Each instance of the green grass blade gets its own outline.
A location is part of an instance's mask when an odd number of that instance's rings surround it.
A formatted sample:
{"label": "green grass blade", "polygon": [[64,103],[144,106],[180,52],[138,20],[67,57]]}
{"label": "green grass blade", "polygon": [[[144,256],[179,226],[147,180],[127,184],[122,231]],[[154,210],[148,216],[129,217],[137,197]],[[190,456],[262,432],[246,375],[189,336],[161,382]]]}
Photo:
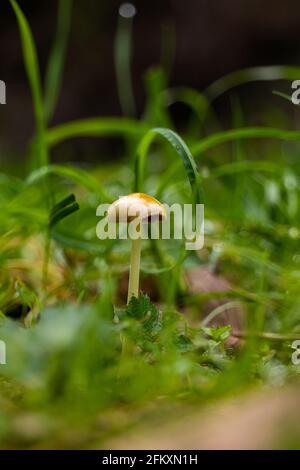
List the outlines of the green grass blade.
{"label": "green grass blade", "polygon": [[181,137],[172,130],[164,128],[154,128],[147,132],[144,136],[139,145],[137,152],[135,166],[136,164],[135,173],[135,191],[142,191],[144,178],[146,159],[149,147],[156,136],[161,136],[169,142],[182,161],[184,165],[188,179],[192,189],[193,196],[195,203],[202,203],[203,201],[202,187],[196,164],[192,155],[188,147]]}
{"label": "green grass blade", "polygon": [[291,102],[292,104],[292,96],[282,92],[281,91],[273,90],[272,93],[275,97],[276,96],[280,97],[286,100]]}
{"label": "green grass blade", "polygon": [[118,92],[122,110],[125,116],[135,116],[135,103],[131,80],[131,69],[130,71],[132,54],[132,23],[135,12],[133,6],[132,16],[126,17],[119,15],[118,26],[116,35],[114,48],[115,64]]}
{"label": "green grass blade", "polygon": [[192,150],[193,155],[196,157],[200,155],[204,152],[218,145],[225,143],[234,141],[240,139],[253,139],[270,138],[282,140],[287,140],[300,141],[300,131],[288,130],[284,130],[275,128],[261,127],[245,127],[247,128],[234,129],[228,130],[218,133],[213,134],[203,139],[197,143],[193,145]]}
{"label": "green grass blade", "polygon": [[[246,187],[245,174],[238,174],[235,180],[234,190],[233,205],[233,210],[236,214],[237,218],[242,211],[243,213],[244,203],[244,196]],[[232,95],[230,98],[231,103],[232,115],[232,125],[234,129],[245,127],[244,115],[240,101],[238,95]],[[244,147],[243,141],[236,140],[233,146],[234,159],[237,163],[246,160],[246,153]]]}
{"label": "green grass blade", "polygon": [[[203,180],[210,180],[220,178],[225,176],[238,174],[241,173],[256,173],[254,172],[263,173],[268,173],[279,176],[281,174],[283,174],[284,166],[275,163],[262,160],[258,161],[251,161],[245,160],[238,162],[234,162],[218,166],[214,169],[210,169],[206,175],[203,175]],[[166,187],[168,187],[168,182],[174,180],[179,173],[181,169],[180,162],[175,162],[177,163],[171,166],[164,176],[161,179],[158,189],[156,193],[156,197],[160,200],[163,194]]]}
{"label": "green grass blade", "polygon": [[51,174],[63,177],[68,179],[79,185],[80,185],[99,196],[102,201],[112,201],[112,199],[106,192],[97,179],[84,170],[79,168],[70,167],[61,165],[48,165],[37,170],[31,173],[27,179],[27,184],[33,184]]}
{"label": "green grass blade", "polygon": [[[232,129],[210,135],[202,139],[191,147],[191,151],[195,159],[201,156],[202,154],[218,145],[236,141],[240,139],[253,139],[270,138],[284,140],[300,141],[300,131],[286,130],[271,128],[247,127],[246,128]],[[165,176],[161,180],[157,193],[159,199],[166,185],[166,182],[173,179],[180,169],[180,162],[175,162],[168,170]],[[249,167],[249,162],[245,162],[245,166],[241,165],[237,165],[238,171],[247,171]],[[254,167],[259,171],[268,171],[268,170],[263,163],[261,168],[256,162]],[[231,168],[235,168],[234,164]]]}
{"label": "green grass blade", "polygon": [[34,107],[36,126],[36,135],[38,146],[37,159],[36,163],[38,167],[48,164],[48,154],[45,136],[45,121],[43,105],[43,101],[41,87],[40,73],[35,44],[31,30],[27,20],[22,11],[15,0],[9,0],[15,13],[18,23],[21,38],[22,48],[25,66],[30,86]]}
{"label": "green grass blade", "polygon": [[149,274],[163,274],[174,270],[175,267],[181,266],[187,256],[187,254],[186,250],[181,247],[179,250],[179,254],[177,258],[174,260],[170,258],[168,258],[168,263],[164,263],[168,265],[161,268],[145,266],[143,263],[141,266],[141,272],[143,272]]}
{"label": "green grass blade", "polygon": [[88,119],[78,120],[59,125],[48,130],[47,135],[47,141],[50,146],[54,146],[66,140],[77,137],[91,137],[114,136],[135,136],[139,137],[149,129],[148,126],[136,120],[123,118],[92,118]]}
{"label": "green grass blade", "polygon": [[273,174],[278,175],[282,174],[284,170],[284,166],[272,162],[261,160],[257,161],[253,161],[243,160],[221,165],[214,169],[209,171],[209,172],[205,179],[210,179],[219,178],[223,176],[232,175],[245,172],[258,172],[269,173]]}
{"label": "green grass blade", "polygon": [[61,210],[73,203],[76,202],[76,199],[74,194],[71,194],[58,203],[52,208],[50,216],[51,217],[53,216]]}
{"label": "green grass blade", "polygon": [[79,210],[79,204],[75,202],[75,203],[72,204],[67,206],[64,208],[58,211],[50,217],[49,223],[49,227],[51,228],[55,226],[58,222],[70,215],[78,210]]}
{"label": "green grass blade", "polygon": [[151,67],[146,73],[144,78],[146,94],[146,108],[144,112],[143,119],[148,123],[150,127],[172,127],[172,122],[168,110],[168,94],[166,90],[167,88],[167,79],[164,70],[160,67]]}
{"label": "green grass blade", "polygon": [[213,82],[206,90],[205,94],[211,101],[233,88],[246,83],[256,81],[292,80],[299,79],[300,73],[300,67],[287,65],[283,66],[270,66],[254,67],[241,70],[235,71]]}
{"label": "green grass blade", "polygon": [[162,24],[161,47],[161,65],[168,81],[170,77],[172,69],[174,64],[176,52],[176,30],[174,18]]}
{"label": "green grass blade", "polygon": [[86,240],[80,239],[65,233],[61,232],[55,227],[51,231],[51,236],[56,242],[65,247],[87,252],[90,254],[100,255],[104,255],[106,249],[103,244]]}
{"label": "green grass blade", "polygon": [[71,16],[73,0],[59,0],[58,7],[58,14],[56,35],[46,71],[45,88],[45,114],[48,122],[53,116],[53,115],[57,102],[61,86],[64,63],[71,22]]}

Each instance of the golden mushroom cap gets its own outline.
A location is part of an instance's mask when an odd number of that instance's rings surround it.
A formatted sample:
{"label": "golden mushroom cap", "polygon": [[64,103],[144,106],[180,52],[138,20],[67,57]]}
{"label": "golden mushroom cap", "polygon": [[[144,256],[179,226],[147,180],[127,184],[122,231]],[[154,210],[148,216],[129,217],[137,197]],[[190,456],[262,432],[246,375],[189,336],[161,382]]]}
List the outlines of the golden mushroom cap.
{"label": "golden mushroom cap", "polygon": [[108,210],[107,216],[109,221],[128,223],[136,219],[136,218],[140,219],[142,223],[152,222],[155,220],[161,220],[166,218],[166,212],[164,207],[158,200],[153,197],[143,193],[133,193],[129,195],[121,197],[119,199],[112,203]]}

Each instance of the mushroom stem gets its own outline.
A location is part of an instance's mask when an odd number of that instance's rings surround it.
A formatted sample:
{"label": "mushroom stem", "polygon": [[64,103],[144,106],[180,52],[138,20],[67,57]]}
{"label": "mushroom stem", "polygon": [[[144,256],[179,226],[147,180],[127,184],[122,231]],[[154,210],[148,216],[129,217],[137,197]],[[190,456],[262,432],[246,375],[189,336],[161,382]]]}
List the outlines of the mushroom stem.
{"label": "mushroom stem", "polygon": [[141,244],[141,237],[132,240],[131,258],[130,265],[129,283],[128,288],[128,292],[127,305],[133,296],[138,298],[139,294],[139,282],[140,266]]}

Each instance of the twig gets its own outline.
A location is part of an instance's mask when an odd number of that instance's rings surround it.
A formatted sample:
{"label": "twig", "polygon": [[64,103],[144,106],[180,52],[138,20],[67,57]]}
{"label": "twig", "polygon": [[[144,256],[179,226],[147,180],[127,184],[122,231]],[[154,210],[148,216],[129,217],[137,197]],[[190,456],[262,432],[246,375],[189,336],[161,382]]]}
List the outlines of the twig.
{"label": "twig", "polygon": [[233,331],[231,335],[240,338],[248,338],[255,337],[272,341],[289,341],[300,340],[300,333],[290,334],[281,334],[270,332],[241,332]]}

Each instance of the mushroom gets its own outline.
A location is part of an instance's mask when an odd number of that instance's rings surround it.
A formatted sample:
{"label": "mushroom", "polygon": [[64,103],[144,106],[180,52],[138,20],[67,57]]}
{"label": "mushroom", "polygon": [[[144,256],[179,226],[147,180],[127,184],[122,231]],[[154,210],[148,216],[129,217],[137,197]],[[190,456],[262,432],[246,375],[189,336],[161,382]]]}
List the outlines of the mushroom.
{"label": "mushroom", "polygon": [[142,224],[151,223],[156,220],[162,220],[166,218],[166,212],[164,206],[155,198],[142,193],[135,193],[121,197],[119,199],[112,203],[108,210],[108,222],[119,223],[129,223],[134,222],[134,234],[130,233],[129,229],[129,234],[132,240],[132,244],[130,264],[127,304],[129,303],[132,297],[138,298],[139,294],[139,282],[140,264],[141,246]]}

